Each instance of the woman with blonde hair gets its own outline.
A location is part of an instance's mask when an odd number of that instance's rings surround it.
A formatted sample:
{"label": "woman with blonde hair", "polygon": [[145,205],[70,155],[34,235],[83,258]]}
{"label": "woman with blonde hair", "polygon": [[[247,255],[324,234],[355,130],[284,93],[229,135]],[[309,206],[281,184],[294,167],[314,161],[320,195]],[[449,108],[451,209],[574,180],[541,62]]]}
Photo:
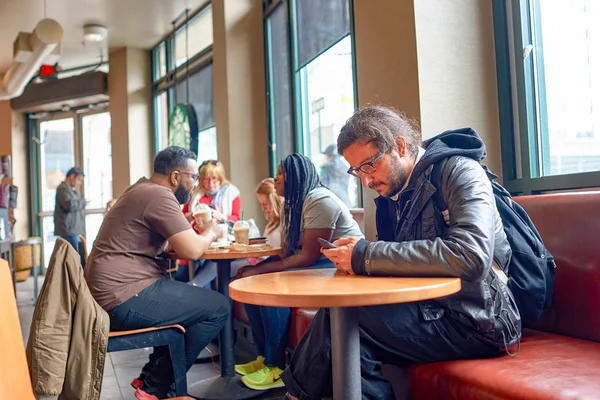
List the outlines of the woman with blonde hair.
{"label": "woman with blonde hair", "polygon": [[213,211],[213,218],[220,222],[228,221],[235,222],[240,220],[241,211],[240,190],[227,180],[225,170],[222,163],[217,160],[207,160],[202,162],[199,168],[199,184],[193,191],[190,202],[184,206],[183,211],[189,221],[193,221],[192,212],[196,204],[205,204],[211,207]]}
{"label": "woman with blonde hair", "polygon": [[[212,210],[212,216],[218,223],[230,221],[232,223],[240,220],[241,210],[240,192],[238,188],[227,180],[225,170],[223,164],[217,160],[206,160],[200,164],[198,171],[198,184],[193,191],[189,202],[185,204],[182,210],[187,219],[195,225],[192,215],[195,207],[199,204],[204,204],[209,206]],[[176,280],[184,282],[189,282],[189,261],[180,259],[178,271],[172,276]],[[202,266],[204,263],[197,261],[192,263],[194,264],[195,276],[207,269],[207,265]],[[194,281],[205,282],[201,286],[209,286],[206,282],[210,282],[209,278],[213,275],[213,271],[205,271],[208,275],[199,277]]]}
{"label": "woman with blonde hair", "polygon": [[281,241],[281,225],[280,218],[282,210],[283,198],[277,195],[273,178],[266,178],[257,186],[256,193],[257,199],[265,216],[267,223],[263,236],[267,238],[267,243],[274,247],[280,247]]}
{"label": "woman with blonde hair", "polygon": [[[267,243],[274,247],[280,247],[281,239],[281,231],[280,216],[282,212],[283,202],[283,197],[277,195],[273,178],[266,178],[256,187],[256,195],[267,222],[263,235],[267,239]],[[216,264],[212,261],[207,261],[203,263],[198,263],[195,273],[195,277],[193,282],[196,286],[207,287],[216,277]],[[232,262],[231,276],[235,276],[240,268],[249,264],[253,265],[263,260],[259,258],[254,258],[250,259],[242,259]],[[180,267],[175,276],[175,280],[185,281],[188,276],[188,263],[183,259],[180,263]]]}

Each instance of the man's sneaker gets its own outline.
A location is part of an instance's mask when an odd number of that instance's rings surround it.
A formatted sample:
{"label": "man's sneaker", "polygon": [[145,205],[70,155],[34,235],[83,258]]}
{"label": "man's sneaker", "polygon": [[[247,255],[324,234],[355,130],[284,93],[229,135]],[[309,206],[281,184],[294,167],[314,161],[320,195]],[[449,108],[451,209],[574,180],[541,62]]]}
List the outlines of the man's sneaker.
{"label": "man's sneaker", "polygon": [[142,388],[143,384],[144,384],[143,379],[140,374],[140,377],[136,378],[134,378],[130,384],[134,389],[138,389]]}
{"label": "man's sneaker", "polygon": [[280,375],[283,371],[278,367],[272,367],[264,366],[261,370],[245,376],[241,378],[242,382],[248,387],[255,390],[267,390],[286,386],[281,379]]}
{"label": "man's sneaker", "polygon": [[258,356],[256,360],[245,364],[235,365],[235,371],[239,374],[245,376],[256,372],[260,370],[264,367],[264,356]]}

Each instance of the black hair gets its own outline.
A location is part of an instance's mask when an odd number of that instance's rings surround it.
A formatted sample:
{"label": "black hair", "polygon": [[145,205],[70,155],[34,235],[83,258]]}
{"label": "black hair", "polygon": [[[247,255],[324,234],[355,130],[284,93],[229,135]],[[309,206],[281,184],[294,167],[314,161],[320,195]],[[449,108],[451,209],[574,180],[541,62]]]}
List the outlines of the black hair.
{"label": "black hair", "polygon": [[284,174],[284,195],[285,199],[284,206],[284,235],[286,240],[287,250],[287,256],[293,255],[297,247],[299,239],[303,205],[306,197],[308,193],[318,187],[323,186],[321,182],[316,168],[310,159],[304,155],[296,154],[291,154],[284,159],[280,164]]}
{"label": "black hair", "polygon": [[154,165],[153,172],[168,176],[174,171],[186,168],[189,159],[196,160],[197,158],[195,153],[182,147],[176,146],[170,146],[159,152],[154,159]]}
{"label": "black hair", "polygon": [[83,172],[80,168],[76,167],[71,167],[67,172],[66,177],[73,175],[76,177],[81,176],[85,176]]}

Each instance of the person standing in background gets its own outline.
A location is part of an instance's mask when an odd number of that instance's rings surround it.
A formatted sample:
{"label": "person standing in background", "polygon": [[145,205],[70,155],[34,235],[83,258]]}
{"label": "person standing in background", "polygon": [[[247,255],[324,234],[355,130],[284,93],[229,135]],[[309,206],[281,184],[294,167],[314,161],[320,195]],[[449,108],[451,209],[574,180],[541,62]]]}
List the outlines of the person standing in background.
{"label": "person standing in background", "polygon": [[78,190],[83,182],[84,175],[82,169],[73,166],[67,173],[65,180],[57,187],[56,191],[54,215],[54,223],[55,227],[54,234],[61,237],[66,240],[78,251],[79,235],[84,235],[84,210],[88,202],[78,194]]}
{"label": "person standing in background", "polygon": [[322,184],[342,200],[343,203],[350,207],[351,205],[348,193],[348,189],[350,182],[350,176],[346,173],[348,168],[337,151],[336,144],[331,144],[323,153],[326,158],[325,162],[322,164],[320,172],[320,177]]}

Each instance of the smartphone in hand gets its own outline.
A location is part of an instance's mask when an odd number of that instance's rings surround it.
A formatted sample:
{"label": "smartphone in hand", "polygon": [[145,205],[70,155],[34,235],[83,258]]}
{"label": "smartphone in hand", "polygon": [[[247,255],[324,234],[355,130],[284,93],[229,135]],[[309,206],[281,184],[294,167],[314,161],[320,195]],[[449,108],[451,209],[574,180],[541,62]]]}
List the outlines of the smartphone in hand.
{"label": "smartphone in hand", "polygon": [[337,246],[330,242],[322,238],[318,238],[318,243],[325,249],[330,249],[337,248]]}

